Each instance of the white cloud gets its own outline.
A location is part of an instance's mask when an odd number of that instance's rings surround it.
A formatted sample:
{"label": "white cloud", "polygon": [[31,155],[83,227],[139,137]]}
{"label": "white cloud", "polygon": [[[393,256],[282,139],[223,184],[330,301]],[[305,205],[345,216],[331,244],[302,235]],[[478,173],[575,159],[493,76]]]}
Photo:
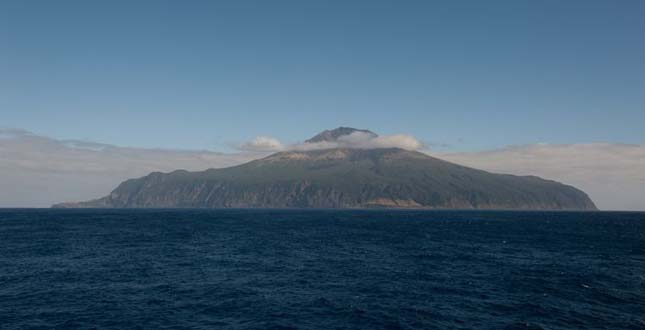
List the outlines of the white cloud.
{"label": "white cloud", "polygon": [[284,150],[283,144],[277,139],[272,137],[264,136],[258,136],[251,141],[241,144],[238,148],[239,150],[257,152],[272,152]]}
{"label": "white cloud", "polygon": [[[423,144],[413,136],[405,134],[399,134],[395,135],[391,135],[379,136],[371,140],[367,147],[395,148],[394,147],[410,150],[417,150],[421,148]],[[370,144],[373,146],[369,146]]]}
{"label": "white cloud", "polygon": [[417,150],[422,148],[423,144],[413,136],[405,134],[375,136],[369,133],[361,132],[354,132],[351,134],[339,137],[336,141],[306,142],[285,145],[276,138],[265,136],[259,136],[250,141],[237,146],[237,150],[256,152],[270,152],[294,150],[301,150],[299,151],[339,148],[354,148],[359,149],[382,148],[400,148],[410,150]]}
{"label": "white cloud", "polygon": [[336,141],[326,141],[311,143],[302,143],[291,145],[287,149],[294,150],[311,150],[337,148],[355,148],[359,149],[382,148],[400,148],[410,150],[417,150],[422,148],[423,144],[413,136],[405,134],[390,135],[374,136],[371,134],[363,132],[354,132],[354,133],[344,136],[339,137]]}
{"label": "white cloud", "polygon": [[453,162],[494,172],[522,175],[534,175],[570,184],[588,193],[600,209],[645,210],[645,145],[634,145],[603,143],[577,144],[567,144],[557,145],[540,143],[530,145],[514,146],[492,151],[456,153],[429,153],[432,155]]}

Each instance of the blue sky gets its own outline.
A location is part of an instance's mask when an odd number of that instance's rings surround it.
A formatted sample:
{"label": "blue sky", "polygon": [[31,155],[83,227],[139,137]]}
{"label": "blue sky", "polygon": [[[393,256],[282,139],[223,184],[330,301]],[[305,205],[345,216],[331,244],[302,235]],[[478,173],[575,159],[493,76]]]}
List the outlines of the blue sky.
{"label": "blue sky", "polygon": [[302,140],[324,129],[344,125],[370,129],[383,134],[407,133],[446,150],[485,150],[514,144],[606,142],[643,144],[645,135],[645,1],[161,1],[5,1],[0,1],[0,126],[21,128],[60,139],[85,139],[125,146],[225,150],[232,144],[248,140],[257,135],[271,135],[287,142]]}

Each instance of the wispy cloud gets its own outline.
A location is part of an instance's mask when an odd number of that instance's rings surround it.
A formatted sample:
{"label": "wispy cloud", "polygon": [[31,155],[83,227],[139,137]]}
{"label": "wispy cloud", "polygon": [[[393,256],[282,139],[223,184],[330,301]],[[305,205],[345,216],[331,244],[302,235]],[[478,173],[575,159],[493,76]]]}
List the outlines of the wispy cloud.
{"label": "wispy cloud", "polygon": [[259,136],[250,141],[242,144],[238,146],[238,149],[243,151],[260,152],[270,152],[281,151],[285,149],[284,145],[277,139],[272,137],[264,136]]}

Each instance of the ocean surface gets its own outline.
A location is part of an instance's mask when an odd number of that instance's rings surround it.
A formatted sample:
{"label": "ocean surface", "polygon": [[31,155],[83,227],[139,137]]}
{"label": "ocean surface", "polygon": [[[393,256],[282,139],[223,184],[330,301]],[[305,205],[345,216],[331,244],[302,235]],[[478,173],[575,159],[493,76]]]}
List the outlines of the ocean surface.
{"label": "ocean surface", "polygon": [[0,210],[0,329],[444,329],[645,329],[645,213],[591,212],[394,211],[209,210]]}

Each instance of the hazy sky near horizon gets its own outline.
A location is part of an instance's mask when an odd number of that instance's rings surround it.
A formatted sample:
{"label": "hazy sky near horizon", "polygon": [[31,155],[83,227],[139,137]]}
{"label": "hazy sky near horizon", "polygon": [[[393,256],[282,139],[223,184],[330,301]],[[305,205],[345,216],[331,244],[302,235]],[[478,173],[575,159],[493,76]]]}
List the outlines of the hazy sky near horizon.
{"label": "hazy sky near horizon", "polygon": [[308,137],[324,129],[343,125],[370,129],[384,134],[409,133],[440,150],[473,151],[493,149],[513,144],[599,142],[645,144],[645,1],[187,1],[39,1],[7,0],[0,2],[0,126],[22,128],[59,139],[84,139],[125,146],[192,149],[226,150],[257,135],[269,135],[291,143]]}
{"label": "hazy sky near horizon", "polygon": [[[58,202],[87,200],[105,196],[124,180],[146,175],[154,171],[168,172],[179,169],[194,171],[231,166],[264,157],[275,151],[276,146],[283,150],[307,150],[331,147],[335,143],[306,143],[298,145],[284,145],[260,139],[248,142],[246,151],[226,153],[162,149],[131,148],[94,142],[54,139],[25,131],[0,128],[0,207],[47,207]],[[509,147],[480,152],[439,152],[424,150],[412,136],[396,135],[373,137],[351,135],[340,139],[336,143],[343,147],[362,148],[393,146],[414,149],[451,162],[494,172],[521,175],[535,175],[573,185],[587,193],[601,210],[645,210],[645,201],[642,197],[645,193],[645,145],[635,145],[600,143],[574,144],[533,144]]]}

